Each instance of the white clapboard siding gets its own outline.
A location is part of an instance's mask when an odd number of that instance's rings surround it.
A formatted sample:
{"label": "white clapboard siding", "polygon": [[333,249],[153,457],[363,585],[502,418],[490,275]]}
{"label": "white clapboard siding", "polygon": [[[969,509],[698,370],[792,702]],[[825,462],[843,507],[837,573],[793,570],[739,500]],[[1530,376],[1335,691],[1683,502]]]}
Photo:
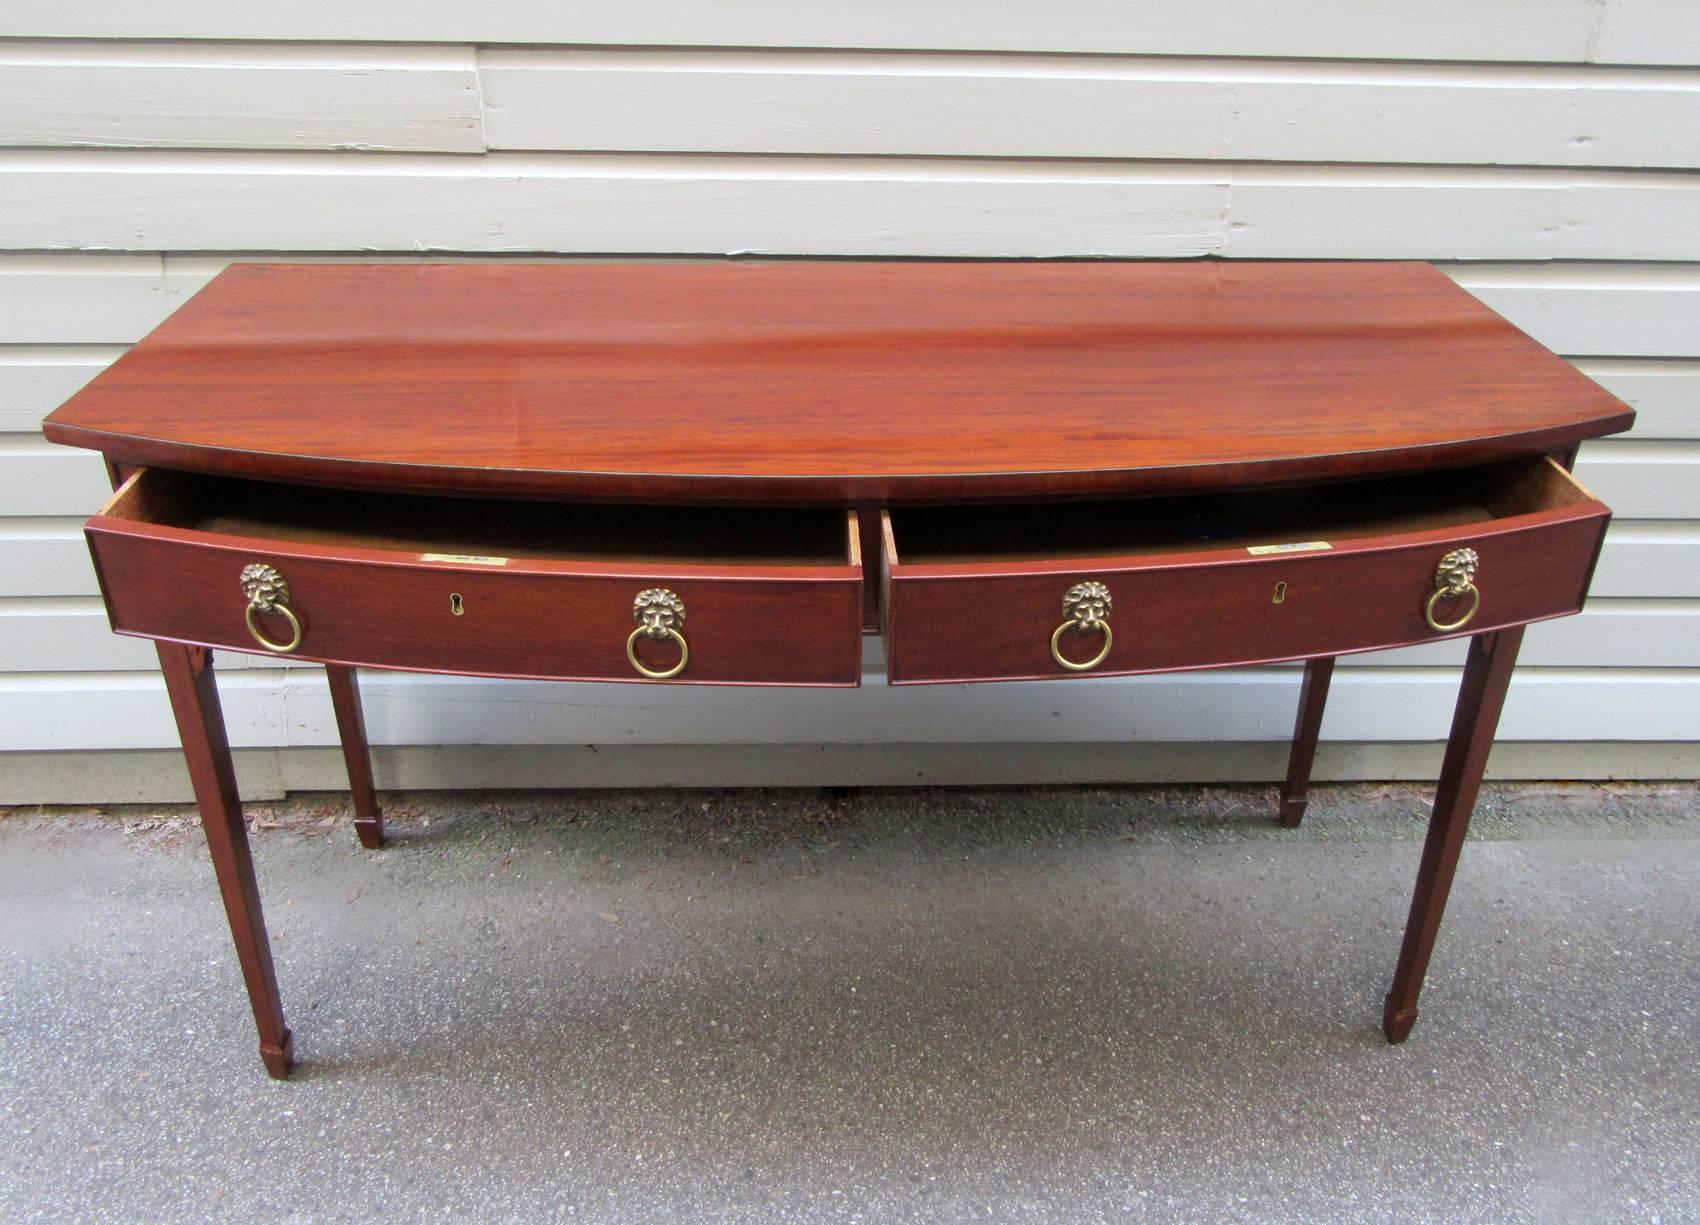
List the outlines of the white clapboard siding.
{"label": "white clapboard siding", "polygon": [[[1700,523],[1618,520],[1610,525],[1591,593],[1598,598],[1700,598]],[[98,594],[98,587],[87,554],[80,517],[59,519],[0,519],[0,596],[69,596]]]}
{"label": "white clapboard siding", "polygon": [[1700,446],[1693,443],[1649,442],[1611,439],[1584,443],[1575,470],[1579,480],[1623,517],[1631,519],[1700,519]]}
{"label": "white clapboard siding", "polygon": [[102,150],[0,153],[0,248],[146,247],[163,250],[330,249],[506,251],[600,250],[639,253],[760,253],[888,255],[1176,257],[1214,254],[1248,258],[1589,259],[1612,260],[1700,259],[1700,176],[1596,171],[1161,163],[1021,163],[965,160],[509,154],[473,159],[420,155],[223,153]]}
{"label": "white clapboard siding", "polygon": [[[35,432],[44,418],[125,351],[121,345],[0,346],[0,432]],[[1700,362],[1617,359],[1584,359],[1576,363],[1582,371],[1633,406],[1638,414],[1633,433],[1636,438],[1661,439],[1700,438]]]}
{"label": "white clapboard siding", "polygon": [[301,0],[285,5],[231,5],[212,0],[158,0],[142,6],[125,0],[10,0],[0,11],[0,36],[65,38],[351,40],[427,42],[873,48],[1410,59],[1677,64],[1700,61],[1700,19],[1689,0],[1303,0],[1273,6],[1264,0],[1192,0],[1187,4],[1129,3],[1125,0],[985,0],[972,4],[879,0],[840,5],[801,4],[791,0],[719,0],[715,3],[635,0],[614,4],[574,0],[529,0],[475,6],[460,0]]}
{"label": "white clapboard siding", "polygon": [[[1679,600],[1592,600],[1584,613],[1531,626],[1519,658],[1527,666],[1609,667],[1621,657],[1625,642],[1634,642],[1638,666],[1700,668],[1700,602]],[[133,670],[154,666],[152,642],[112,634],[99,598],[0,599],[0,672]],[[1464,661],[1463,641],[1346,656],[1342,662],[1365,667],[1432,666],[1455,669]],[[1485,574],[1478,580],[1491,601],[1491,578]]]}
{"label": "white clapboard siding", "polygon": [[99,589],[82,532],[83,518],[44,518],[0,519],[0,597],[27,596],[97,596]]}
{"label": "white clapboard siding", "polygon": [[0,253],[0,344],[109,344],[134,342],[164,320],[204,279],[185,285],[174,280],[160,254],[90,254],[63,252],[49,255]]}
{"label": "white clapboard siding", "polygon": [[112,494],[109,479],[100,456],[92,452],[54,446],[35,436],[12,436],[0,438],[0,516],[70,516],[90,514]]}
{"label": "white clapboard siding", "polygon": [[1074,158],[1210,159],[1267,161],[1681,167],[1700,166],[1700,73],[1687,70],[1482,66],[1348,65],[1301,62],[1061,56],[986,56],[749,51],[661,51],[647,50],[488,50],[478,56],[491,149]]}
{"label": "white clapboard siding", "polygon": [[1596,569],[1592,591],[1602,597],[1700,597],[1700,523],[1678,521],[1668,522],[1615,519],[1608,529],[1607,539]]}
{"label": "white clapboard siding", "polygon": [[[104,606],[99,598],[27,598],[0,599],[0,673],[65,672],[114,672],[152,669],[158,664],[153,641],[112,633]],[[218,654],[218,667],[225,672],[260,667],[269,669],[313,667],[307,662],[223,651]]]}
{"label": "white clapboard siding", "polygon": [[[767,0],[469,5],[448,0],[297,1],[285,6],[11,0],[0,8],[0,163],[0,751],[170,748],[176,739],[149,648],[109,635],[78,527],[109,494],[98,458],[50,447],[35,434],[42,416],[234,259],[688,258],[723,254],[1434,259],[1471,292],[1638,408],[1633,435],[1584,447],[1577,474],[1616,510],[1586,611],[1531,628],[1501,730],[1506,740],[1700,741],[1700,172],[1700,5],[1688,0],[1323,0],[1126,4],[1116,0],[992,0],[972,6],[874,0],[837,9]],[[530,684],[369,673],[363,688],[377,744],[921,743],[1279,741],[1289,736],[1299,677],[1294,667],[1065,684],[887,689],[871,639],[866,688],[852,692]],[[1460,645],[1448,643],[1351,658],[1337,676],[1323,737],[1371,743],[1437,740],[1450,722]],[[221,652],[222,689],[235,743],[258,747],[331,745],[335,731],[321,669]]]}
{"label": "white clapboard siding", "polygon": [[0,45],[0,146],[135,146],[285,149],[371,149],[475,153],[485,150],[478,82],[471,49],[445,48],[48,43]]}
{"label": "white clapboard siding", "polygon": [[119,356],[123,347],[102,345],[20,346],[0,345],[0,433],[38,431],[43,417],[61,404]]}
{"label": "white clapboard siding", "polygon": [[[1671,599],[1590,599],[1584,612],[1531,625],[1519,654],[1519,663],[1526,666],[1577,667],[1609,666],[1622,660],[1626,644],[1633,643],[1637,666],[1700,668],[1700,601]],[[1343,656],[1341,664],[1361,667],[1462,666],[1466,653],[1464,640]],[[1483,572],[1476,581],[1484,593],[1484,616],[1491,612],[1491,578]]]}
{"label": "white clapboard siding", "polygon": [[[378,744],[629,744],[1150,742],[1283,740],[1291,735],[1300,671],[1285,667],[1076,682],[892,687],[873,682],[852,690],[701,688],[660,690],[642,685],[530,683],[369,672],[361,677],[368,733]],[[1689,670],[1533,668],[1516,673],[1500,727],[1501,740],[1604,738],[1655,741],[1700,740],[1700,683]],[[175,733],[157,673],[26,674],[0,678],[0,743],[22,750],[175,748]],[[1455,669],[1352,669],[1337,672],[1323,728],[1324,739],[1360,742],[1444,739],[1459,687]],[[219,687],[232,743],[237,746],[334,745],[335,726],[321,670],[250,670],[225,673]]]}
{"label": "white clapboard siding", "polygon": [[1535,267],[1524,265],[1460,265],[1450,270],[1453,279],[1553,350],[1576,356],[1700,357],[1700,269],[1691,265],[1606,265]]}
{"label": "white clapboard siding", "polygon": [[[1579,356],[1700,357],[1700,330],[1692,325],[1700,315],[1700,268],[1652,264],[1465,264],[1444,266],[1455,280],[1553,350]],[[69,253],[0,255],[0,344],[40,342],[70,344],[131,342],[138,340],[226,265],[237,260],[360,260],[465,259],[452,251],[425,257],[392,253],[291,253],[267,248],[239,256],[159,255],[104,256]],[[534,252],[527,259],[560,260],[573,258]]]}
{"label": "white clapboard siding", "polygon": [[1577,361],[1578,368],[1636,409],[1637,417],[1631,433],[1635,439],[1700,439],[1700,362],[1597,359]]}
{"label": "white clapboard siding", "polygon": [[156,658],[152,641],[112,634],[104,607],[99,598],[22,598],[0,599],[0,673],[51,671],[119,671],[142,670],[155,666]]}

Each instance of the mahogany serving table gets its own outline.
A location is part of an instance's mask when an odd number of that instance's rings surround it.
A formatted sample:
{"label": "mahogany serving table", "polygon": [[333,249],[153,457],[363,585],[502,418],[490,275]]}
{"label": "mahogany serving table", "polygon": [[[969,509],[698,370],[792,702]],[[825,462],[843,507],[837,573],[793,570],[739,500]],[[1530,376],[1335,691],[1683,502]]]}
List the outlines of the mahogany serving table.
{"label": "mahogany serving table", "polygon": [[562,680],[856,686],[864,631],[885,633],[890,684],[1103,676],[1286,660],[1307,660],[1280,818],[1298,824],[1335,656],[1468,634],[1471,647],[1383,1028],[1393,1043],[1406,1038],[1525,624],[1581,608],[1610,512],[1568,473],[1579,441],[1628,428],[1632,411],[1424,264],[714,262],[662,264],[234,265],[45,422],[47,438],[103,452],[118,490],[86,530],[114,630],[155,639],[269,1071],[283,1078],[293,1063],[213,675],[210,650],[270,651],[326,664],[364,846],[383,842],[356,686],[355,666]]}

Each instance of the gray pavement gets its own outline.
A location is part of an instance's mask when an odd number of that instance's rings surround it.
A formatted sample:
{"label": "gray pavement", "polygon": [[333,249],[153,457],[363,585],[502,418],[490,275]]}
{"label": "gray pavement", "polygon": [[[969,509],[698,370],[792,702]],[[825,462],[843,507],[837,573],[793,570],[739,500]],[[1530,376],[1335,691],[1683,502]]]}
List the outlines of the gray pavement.
{"label": "gray pavement", "polygon": [[16,811],[0,814],[0,1221],[1384,1221],[1507,1222],[1700,1221],[1700,800],[1692,788],[1498,786],[1485,793],[1412,1040],[1391,1049],[1377,1029],[1422,835],[1421,789],[1324,787],[1300,831],[1274,828],[1266,789],[1082,788],[873,792],[745,791],[393,797],[394,845],[362,853],[336,796],[254,807],[254,842],[300,1067],[289,1084],[265,1078],[205,852],[186,809]]}

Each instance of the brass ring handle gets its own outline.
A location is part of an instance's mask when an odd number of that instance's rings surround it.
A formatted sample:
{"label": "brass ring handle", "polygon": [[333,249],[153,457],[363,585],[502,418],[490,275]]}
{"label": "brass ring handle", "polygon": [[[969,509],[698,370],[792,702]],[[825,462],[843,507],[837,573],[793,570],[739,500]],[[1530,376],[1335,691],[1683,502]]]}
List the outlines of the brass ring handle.
{"label": "brass ring handle", "polygon": [[[1079,672],[1091,670],[1103,662],[1109,655],[1113,641],[1113,633],[1107,621],[1081,622],[1071,618],[1059,624],[1053,632],[1050,641],[1051,652],[1057,663],[1066,669]],[[1069,629],[1089,630],[1096,629],[1102,631],[1103,641],[1101,648],[1091,659],[1084,662],[1075,662],[1068,659],[1061,653],[1059,643],[1062,634]]]}
{"label": "brass ring handle", "polygon": [[[1111,614],[1113,602],[1110,591],[1104,583],[1089,580],[1075,584],[1069,588],[1062,600],[1064,619],[1053,632],[1050,639],[1051,654],[1058,664],[1069,672],[1084,672],[1095,668],[1109,656],[1113,641],[1113,634],[1107,619]],[[1101,648],[1089,661],[1075,662],[1065,657],[1060,650],[1061,636],[1069,629],[1084,631],[1099,630],[1103,636]]]}
{"label": "brass ring handle", "polygon": [[[640,592],[633,601],[633,618],[639,623],[626,640],[626,653],[630,664],[640,675],[653,680],[665,680],[680,675],[689,661],[689,647],[678,627],[687,618],[684,603],[677,594],[667,588],[649,588]],[[680,655],[676,664],[664,670],[650,669],[637,658],[636,645],[640,637],[659,639],[670,638],[678,644]]]}
{"label": "brass ring handle", "polygon": [[655,670],[646,666],[638,659],[635,649],[638,639],[646,634],[646,627],[641,625],[633,630],[627,641],[626,648],[628,659],[636,671],[647,678],[657,680],[670,679],[683,671],[689,659],[689,648],[684,636],[674,629],[668,627],[664,631],[664,636],[672,638],[680,647],[680,657],[675,665],[665,670]]}
{"label": "brass ring handle", "polygon": [[[1480,606],[1480,593],[1473,583],[1467,583],[1461,591],[1454,591],[1445,587],[1437,588],[1429,597],[1425,606],[1425,618],[1429,626],[1438,632],[1447,633],[1461,629],[1473,619]],[[1470,599],[1469,608],[1460,618],[1448,623],[1438,622],[1435,615],[1436,604],[1443,598],[1458,597],[1468,595]]]}
{"label": "brass ring handle", "polygon": [[[274,603],[267,609],[253,601],[246,606],[245,619],[248,630],[255,641],[269,651],[280,654],[293,652],[302,643],[302,627],[298,618],[286,604]],[[287,620],[292,630],[292,635],[288,643],[279,643],[268,638],[256,624],[255,615],[258,610],[280,615]]]}
{"label": "brass ring handle", "polygon": [[[239,577],[242,592],[248,601],[245,613],[246,624],[252,638],[268,651],[279,654],[290,653],[300,646],[303,636],[303,628],[299,619],[288,606],[290,595],[288,583],[277,569],[264,563],[253,563],[243,567]],[[256,622],[256,612],[270,613],[284,617],[291,627],[292,634],[288,643],[279,643],[267,637]]]}
{"label": "brass ring handle", "polygon": [[[1478,554],[1470,547],[1450,550],[1441,558],[1434,575],[1434,589],[1424,605],[1425,619],[1430,628],[1441,633],[1450,633],[1463,628],[1474,618],[1481,604],[1481,595],[1473,581],[1480,563]],[[1435,610],[1438,602],[1469,596],[1469,606],[1462,616],[1451,622],[1441,622],[1436,619]]]}

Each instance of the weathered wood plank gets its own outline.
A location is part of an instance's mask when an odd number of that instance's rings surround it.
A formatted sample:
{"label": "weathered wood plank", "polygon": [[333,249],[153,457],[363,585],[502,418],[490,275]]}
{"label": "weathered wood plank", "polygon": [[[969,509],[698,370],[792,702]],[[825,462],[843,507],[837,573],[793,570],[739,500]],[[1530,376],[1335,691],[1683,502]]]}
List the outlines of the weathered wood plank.
{"label": "weathered wood plank", "polygon": [[[1520,661],[1524,666],[1609,667],[1700,667],[1700,603],[1682,600],[1592,600],[1584,613],[1531,627]],[[28,598],[0,600],[0,672],[148,670],[156,661],[147,641],[113,635],[99,598]],[[1342,662],[1361,667],[1416,666],[1458,667],[1464,658],[1462,641],[1342,657]],[[1491,600],[1491,578],[1484,574],[1479,581]]]}
{"label": "weathered wood plank", "polygon": [[1700,75],[1687,71],[1537,67],[1462,67],[1063,56],[969,56],[763,51],[543,50],[482,50],[479,60],[491,149],[1074,158],[1115,158],[1687,168],[1700,165]]}
{"label": "weathered wood plank", "polygon": [[1691,443],[1651,442],[1612,439],[1584,443],[1576,467],[1576,476],[1619,515],[1629,519],[1700,519],[1700,448]]}
{"label": "weathered wood plank", "polygon": [[[49,598],[35,597],[0,599],[0,673],[150,671],[158,666],[152,641],[111,633],[105,608],[98,596],[87,598]],[[223,670],[242,670],[257,666],[267,669],[317,667],[312,663],[235,652],[221,652],[218,666]]]}
{"label": "weathered wood plank", "polygon": [[[855,690],[694,691],[688,704],[650,687],[486,681],[373,672],[362,679],[368,730],[374,744],[832,744],[1278,741],[1288,737],[1300,678],[1295,668],[1268,668],[1062,684],[1026,683],[961,687],[865,685]],[[1518,669],[1501,727],[1501,740],[1679,741],[1700,739],[1700,675],[1681,669],[1532,669]],[[59,673],[0,677],[0,743],[13,750],[174,748],[175,734],[157,674]],[[1352,668],[1336,673],[1323,732],[1325,742],[1433,741],[1444,737],[1457,691],[1457,671],[1447,668]],[[220,687],[232,742],[240,747],[335,744],[334,720],[322,675],[317,669],[253,669],[225,674]]]}
{"label": "weathered wood plank", "polygon": [[97,596],[98,586],[82,531],[81,517],[14,520],[0,520],[0,597],[31,596]]}
{"label": "weathered wood plank", "polygon": [[[1642,600],[1594,598],[1581,614],[1531,625],[1519,657],[1520,667],[1655,667],[1700,668],[1700,601],[1668,599]],[[1340,664],[1358,667],[1461,666],[1465,655],[1464,640],[1340,657]],[[1486,608],[1491,603],[1491,579],[1485,573],[1478,578]]]}
{"label": "weathered wood plank", "polygon": [[1581,370],[1634,407],[1638,414],[1631,436],[1637,439],[1700,439],[1700,362],[1585,359],[1576,363]]}
{"label": "weathered wood plank", "polygon": [[1461,265],[1448,270],[1455,280],[1553,350],[1576,356],[1700,357],[1700,329],[1692,323],[1700,314],[1700,269],[1690,265],[1607,265],[1532,267],[1525,265]]}
{"label": "weathered wood plank", "polygon": [[374,149],[472,153],[484,150],[479,88],[471,49],[337,46],[80,43],[0,44],[0,145],[296,149]]}
{"label": "weathered wood plank", "polygon": [[1607,6],[1584,0],[1427,0],[1297,0],[1276,7],[1253,0],[1196,0],[1186,5],[1118,3],[1114,0],[1068,0],[1039,7],[1024,0],[985,0],[975,5],[917,4],[904,0],[870,0],[847,6],[800,5],[779,0],[729,0],[713,4],[680,4],[673,0],[630,0],[616,5],[575,1],[470,5],[454,0],[373,0],[360,4],[299,0],[286,6],[238,6],[206,0],[159,0],[144,6],[112,0],[69,5],[53,0],[12,0],[0,14],[0,36],[88,38],[326,40],[771,47],[927,48],[1007,51],[1586,62],[1691,63],[1700,58],[1700,23],[1686,0],[1616,0]]}
{"label": "weathered wood plank", "polygon": [[82,345],[58,346],[0,346],[0,432],[37,432],[45,416],[104,369],[124,351],[120,346]]}
{"label": "weathered wood plank", "polygon": [[1592,589],[1598,596],[1700,598],[1700,524],[1679,521],[1667,522],[1616,519],[1608,529],[1606,543],[1597,566]]}
{"label": "weathered wood plank", "polygon": [[0,516],[88,516],[112,494],[102,457],[91,452],[55,447],[38,438],[19,443],[0,442]]}
{"label": "weathered wood plank", "polygon": [[159,254],[114,255],[59,252],[48,254],[0,254],[0,344],[74,343],[99,344],[134,342],[164,319],[185,297],[166,272]]}
{"label": "weathered wood plank", "polygon": [[981,162],[945,160],[502,154],[481,158],[87,151],[0,154],[0,246],[47,248],[112,247],[165,250],[326,250],[571,251],[988,256],[1083,255],[1161,257],[1213,254],[1263,258],[1480,258],[1636,260],[1700,259],[1700,176],[1547,170],[1379,169],[1321,166]]}

